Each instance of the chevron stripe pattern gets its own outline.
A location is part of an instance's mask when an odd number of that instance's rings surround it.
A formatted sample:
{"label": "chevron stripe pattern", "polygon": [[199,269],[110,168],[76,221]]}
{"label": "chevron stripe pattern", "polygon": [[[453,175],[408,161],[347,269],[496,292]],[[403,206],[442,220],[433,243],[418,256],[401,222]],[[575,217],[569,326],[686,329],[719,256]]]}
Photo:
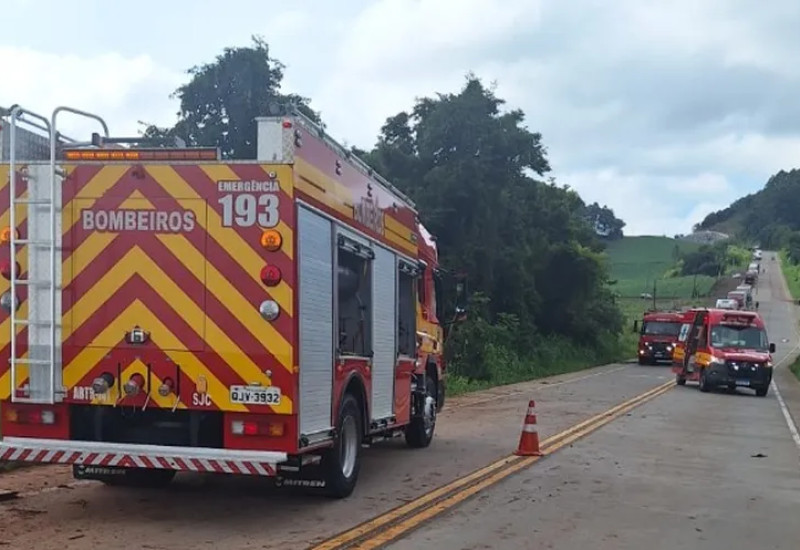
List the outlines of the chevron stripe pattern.
{"label": "chevron stripe pattern", "polygon": [[[138,372],[156,389],[166,378],[179,379],[179,400],[150,391],[149,406],[195,408],[191,397],[199,385],[206,386],[213,410],[294,413],[295,373],[294,325],[293,190],[292,173],[289,167],[231,163],[217,164],[80,165],[68,167],[63,189],[63,281],[63,380],[69,400],[86,403],[86,388],[105,371],[124,382]],[[248,184],[270,181],[278,183],[269,192],[274,213],[270,225],[281,233],[283,244],[279,251],[269,252],[260,245],[262,230],[249,216],[239,205],[258,200],[262,187],[249,194]],[[280,386],[282,395],[280,405],[245,405],[229,402],[229,386],[253,384]],[[0,399],[7,398],[12,385],[8,368],[10,328],[6,312],[0,313]],[[8,226],[8,165],[0,165],[0,227]],[[283,278],[277,286],[265,287],[260,278],[261,268],[267,264],[279,267]],[[257,308],[266,299],[275,300],[282,312],[274,322],[265,322]],[[151,335],[146,345],[133,346],[124,341],[126,332],[138,326]],[[20,206],[16,216],[20,235],[25,236],[24,209]],[[17,257],[25,277],[25,248],[20,249]],[[15,387],[25,383],[25,374],[20,368]],[[18,345],[25,345],[25,330],[18,330]],[[0,278],[0,293],[8,289],[8,281]],[[19,317],[28,315],[24,300]],[[7,244],[0,259],[8,259]],[[117,226],[109,221],[114,214]]]}

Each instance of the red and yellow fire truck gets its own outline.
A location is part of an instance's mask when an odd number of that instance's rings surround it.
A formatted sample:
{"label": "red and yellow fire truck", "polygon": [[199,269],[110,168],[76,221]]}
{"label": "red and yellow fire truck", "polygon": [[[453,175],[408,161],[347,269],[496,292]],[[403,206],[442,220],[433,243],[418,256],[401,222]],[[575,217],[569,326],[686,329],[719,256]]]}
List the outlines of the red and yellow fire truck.
{"label": "red and yellow fire truck", "polygon": [[[404,435],[410,447],[428,447],[444,397],[442,294],[435,240],[419,222],[413,202],[293,108],[273,104],[269,116],[257,119],[257,159],[225,162],[215,148],[134,147],[135,138],[113,139],[101,117],[69,108],[58,108],[49,119],[14,106],[0,121],[8,146],[0,166],[0,263],[0,322],[0,410],[2,414],[0,460],[72,464],[76,476],[119,485],[168,483],[178,471],[270,476],[279,484],[322,488],[335,497],[350,495],[358,478],[361,447],[382,438]],[[56,120],[66,114],[88,117],[103,130],[84,143],[59,134]],[[40,129],[38,142],[22,142],[24,124]],[[465,283],[457,284],[456,315],[463,318]]]}
{"label": "red and yellow fire truck", "polygon": [[758,396],[766,396],[772,379],[772,355],[775,351],[775,344],[769,342],[763,319],[756,312],[703,308],[693,308],[684,313],[682,328],[673,358],[673,370],[678,385],[685,385],[687,381],[696,381],[701,391],[708,392],[717,387],[725,387],[732,390],[741,387],[753,389]]}
{"label": "red and yellow fire truck", "polygon": [[639,333],[638,352],[638,361],[640,365],[649,364],[656,364],[660,361],[671,361],[674,348],[681,327],[682,319],[681,313],[676,311],[666,311],[652,310],[644,312]]}

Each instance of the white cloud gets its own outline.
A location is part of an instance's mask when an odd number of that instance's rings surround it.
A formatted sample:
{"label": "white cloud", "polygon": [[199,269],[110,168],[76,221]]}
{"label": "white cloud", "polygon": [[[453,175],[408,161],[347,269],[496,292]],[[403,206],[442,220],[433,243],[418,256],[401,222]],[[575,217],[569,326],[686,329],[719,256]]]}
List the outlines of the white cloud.
{"label": "white cloud", "polygon": [[[139,129],[138,120],[168,124],[174,120],[175,105],[167,98],[185,76],[160,67],[150,56],[143,55],[127,58],[115,53],[108,53],[87,58],[68,54],[61,55],[20,48],[0,47],[0,65],[5,76],[3,85],[0,89],[0,104],[7,107],[14,104],[49,117],[56,106],[66,105],[103,116],[115,135],[137,135]],[[95,124],[68,114],[59,115],[59,127],[66,134],[82,138],[99,129]]]}
{"label": "white cloud", "polygon": [[[755,9],[746,0],[600,1],[510,0],[342,0],[335,9],[300,1],[285,9],[275,0],[249,6],[249,19],[236,27],[236,36],[264,35],[274,55],[287,65],[284,89],[309,96],[337,139],[365,147],[372,145],[385,118],[412,107],[416,97],[459,91],[469,70],[487,82],[497,81],[496,93],[512,107],[524,109],[529,128],[541,132],[557,180],[577,188],[587,201],[610,205],[627,223],[627,233],[684,234],[707,213],[761,187],[772,173],[795,166],[800,150],[800,65],[794,61],[800,46],[800,13],[794,0],[771,0]],[[49,54],[33,50],[40,42],[0,46],[0,63],[6,76],[0,90],[0,106],[18,102],[46,112],[65,103],[106,114],[116,133],[136,133],[138,119],[169,124],[177,107],[167,97],[187,76],[167,62],[201,63],[212,59],[205,49],[198,59],[184,54],[179,61],[167,54],[185,46],[190,52],[200,47],[197,36],[215,47],[233,20],[193,16],[190,26],[179,24],[186,16],[165,6],[160,22],[176,32],[153,38],[121,55],[111,43],[102,55],[73,56],[74,49]]]}

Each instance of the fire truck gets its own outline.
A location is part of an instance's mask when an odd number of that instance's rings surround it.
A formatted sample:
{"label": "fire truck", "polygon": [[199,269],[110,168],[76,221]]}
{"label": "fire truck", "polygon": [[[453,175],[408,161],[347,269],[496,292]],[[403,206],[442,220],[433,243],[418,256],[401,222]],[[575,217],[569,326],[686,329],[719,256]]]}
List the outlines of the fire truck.
{"label": "fire truck", "polygon": [[639,331],[638,356],[639,365],[656,364],[660,361],[671,361],[674,348],[681,326],[682,316],[680,312],[672,311],[649,310],[644,313]]}
{"label": "fire truck", "polygon": [[[257,159],[223,161],[217,148],[144,146],[141,138],[112,138],[102,118],[80,110],[59,106],[48,119],[16,106],[0,114],[6,153],[0,165],[0,272],[0,354],[1,461],[73,464],[74,476],[115,485],[166,485],[180,471],[273,477],[277,485],[315,487],[339,499],[350,495],[357,483],[362,448],[381,439],[404,436],[409,447],[428,447],[446,394],[443,349],[446,329],[465,316],[466,277],[453,277],[455,312],[450,321],[443,320],[444,273],[439,267],[436,241],[420,222],[412,201],[291,105],[274,104],[257,121]],[[67,138],[56,127],[65,114],[86,119],[100,130],[84,141]]]}
{"label": "fire truck", "polygon": [[708,392],[717,387],[725,387],[731,390],[738,388],[748,388],[754,390],[757,396],[766,396],[772,379],[773,355],[776,345],[769,342],[764,322],[758,313],[751,311],[724,310],[707,308],[693,308],[684,313],[680,335],[673,358],[673,368],[677,385],[685,385],[687,381],[698,382],[699,391]]}

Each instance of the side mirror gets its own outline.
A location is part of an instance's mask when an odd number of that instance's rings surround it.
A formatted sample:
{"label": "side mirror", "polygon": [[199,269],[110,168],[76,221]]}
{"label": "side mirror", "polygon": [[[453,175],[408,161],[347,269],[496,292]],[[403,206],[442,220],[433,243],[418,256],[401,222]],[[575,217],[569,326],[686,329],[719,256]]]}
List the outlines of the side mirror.
{"label": "side mirror", "polygon": [[635,333],[639,332],[639,322],[638,320],[634,320],[632,328],[632,332]]}
{"label": "side mirror", "polygon": [[769,346],[769,352],[771,353],[775,353],[776,349],[776,347],[775,343],[770,343]]}

